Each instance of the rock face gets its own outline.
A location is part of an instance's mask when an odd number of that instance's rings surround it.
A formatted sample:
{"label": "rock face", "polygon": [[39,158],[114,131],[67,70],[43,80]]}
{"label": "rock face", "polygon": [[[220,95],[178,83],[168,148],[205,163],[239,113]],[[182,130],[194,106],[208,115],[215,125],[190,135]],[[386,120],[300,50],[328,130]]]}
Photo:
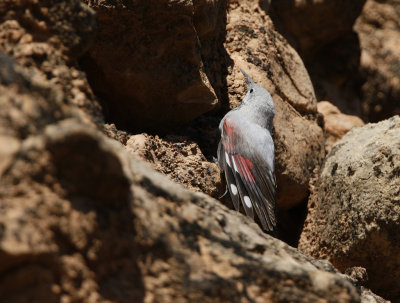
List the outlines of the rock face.
{"label": "rock face", "polygon": [[399,52],[400,44],[400,18],[399,14],[400,6],[400,2],[395,0],[381,2],[381,1],[368,0],[364,8],[360,17],[355,24],[355,29],[359,35],[362,52],[360,64],[361,75],[365,80],[362,86],[363,106],[364,115],[371,121],[379,121],[396,114],[400,114],[400,56]]}
{"label": "rock face", "polygon": [[[225,44],[226,49],[234,64],[245,69],[255,82],[269,90],[273,97],[276,109],[276,115],[274,121],[274,141],[276,149],[276,169],[278,185],[278,207],[288,209],[303,201],[308,196],[309,182],[315,168],[318,167],[324,156],[324,141],[322,130],[317,124],[317,105],[312,84],[301,60],[297,53],[275,30],[270,18],[265,13],[258,2],[250,1],[231,2],[228,7],[227,26],[227,34]],[[239,68],[234,68],[227,81],[229,98],[232,106],[237,106],[245,93],[244,79],[240,75]]]}
{"label": "rock face", "polygon": [[298,49],[302,56],[309,57],[314,54],[325,45],[329,44],[339,39],[344,35],[351,31],[356,18],[359,16],[365,0],[350,1],[342,0],[333,0],[313,1],[301,0],[290,1],[282,0],[272,0],[272,6],[281,26],[285,27],[285,32],[290,33],[294,46]]}
{"label": "rock face", "polygon": [[[200,51],[199,37],[192,17],[197,11],[192,1],[145,1],[127,4],[123,1],[114,1],[112,5],[107,1],[85,1],[96,11],[99,23],[98,38],[91,49],[88,57],[83,62],[94,89],[103,99],[110,120],[115,121],[118,125],[138,131],[164,131],[183,124],[214,108],[218,102],[213,89],[205,73]],[[213,30],[213,24],[217,22],[216,10],[210,9],[215,1],[204,1],[198,13],[207,16],[203,24],[199,25],[201,33]]]}
{"label": "rock face", "polygon": [[315,257],[328,259],[339,269],[344,270],[348,267],[361,266],[367,269],[369,278],[367,285],[375,292],[395,301],[400,300],[399,294],[400,262],[399,258],[400,252],[400,147],[399,143],[400,129],[400,117],[396,116],[377,124],[369,124],[361,128],[355,128],[343,137],[332,149],[326,159],[321,172],[320,178],[309,203],[309,214],[300,240],[299,249]]}
{"label": "rock face", "polygon": [[197,143],[187,140],[187,138],[178,136],[168,136],[164,138],[150,136],[146,134],[139,134],[130,136],[126,144],[127,150],[151,163],[153,168],[167,176],[172,180],[183,185],[187,188],[197,191],[205,193],[213,197],[217,197],[223,194],[224,190],[220,171],[217,164],[206,160]]}
{"label": "rock face", "polygon": [[[188,191],[155,171],[142,161],[133,159],[122,145],[82,122],[80,111],[70,110],[57,96],[62,96],[62,91],[33,83],[28,73],[7,56],[1,56],[0,79],[8,79],[9,75],[14,76],[12,83],[2,80],[0,89],[2,93],[1,106],[9,109],[0,120],[0,176],[0,198],[2,202],[0,217],[1,234],[0,243],[0,296],[6,302],[138,302],[230,302],[234,301],[313,302],[320,300],[330,302],[360,302],[360,293],[350,280],[336,271],[330,264],[307,257],[280,241],[262,233],[258,227],[247,218],[226,208],[215,200],[203,194]],[[39,112],[41,124],[26,129],[22,137],[19,132],[21,117],[29,117]],[[21,106],[19,100],[29,101],[26,106]]]}
{"label": "rock face", "polygon": [[41,1],[27,0],[29,1],[4,1],[0,6],[0,50],[12,56],[20,64],[36,71],[35,76],[43,81],[48,81],[48,85],[60,88],[64,94],[64,102],[80,109],[85,118],[102,127],[103,119],[101,108],[88,83],[85,74],[79,70],[76,61],[88,48],[92,41],[96,31],[95,13],[78,0],[65,1],[53,1],[49,0]]}
{"label": "rock face", "polygon": [[363,121],[359,117],[352,115],[347,115],[343,113],[334,105],[327,101],[318,102],[318,112],[323,116],[325,136],[325,148],[328,153],[330,151],[334,143],[341,139],[345,134],[353,128],[364,125]]}

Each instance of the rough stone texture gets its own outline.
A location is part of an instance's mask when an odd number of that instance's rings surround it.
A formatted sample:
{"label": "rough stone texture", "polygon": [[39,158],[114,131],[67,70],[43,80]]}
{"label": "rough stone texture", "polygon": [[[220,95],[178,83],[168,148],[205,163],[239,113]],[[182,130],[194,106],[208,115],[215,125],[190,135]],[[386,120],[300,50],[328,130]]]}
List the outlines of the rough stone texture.
{"label": "rough stone texture", "polygon": [[222,180],[219,168],[217,164],[206,160],[197,143],[188,140],[187,138],[178,136],[166,136],[164,139],[157,136],[150,136],[146,134],[132,135],[126,143],[127,150],[141,157],[151,164],[154,169],[166,175],[172,180],[185,186],[193,190],[205,193],[213,197],[221,196],[224,191],[222,184]]}
{"label": "rough stone texture", "polygon": [[362,99],[360,93],[362,78],[359,72],[361,49],[357,34],[352,29],[354,24],[362,9],[365,0],[349,1],[325,0],[311,1],[299,0],[293,1],[273,0],[271,13],[278,30],[299,52],[304,61],[313,83],[318,101],[327,100],[340,108],[342,112],[358,116],[362,115]]}
{"label": "rough stone texture", "polygon": [[376,122],[400,113],[400,106],[398,101],[400,97],[400,60],[398,51],[400,38],[400,4],[399,0],[381,1],[377,0],[339,1],[332,0],[316,1],[295,0],[297,1],[273,0],[272,4],[274,19],[279,30],[298,51],[304,60],[313,82],[318,100],[328,100],[339,107],[341,111],[351,114],[361,116],[365,121]]}
{"label": "rough stone texture", "polygon": [[349,1],[343,0],[315,0],[311,1],[305,0],[296,0],[292,1],[282,0],[272,0],[273,13],[277,16],[279,26],[284,27],[283,32],[291,37],[290,40],[303,57],[310,57],[324,46],[338,40],[351,31],[354,23],[356,19],[359,15],[366,0]]}
{"label": "rough stone texture", "polygon": [[370,290],[363,287],[361,287],[361,303],[390,303],[391,301],[386,300],[379,296],[378,296],[375,294]]}
{"label": "rough stone texture", "polygon": [[[349,279],[337,272],[328,262],[315,260],[302,254],[280,241],[265,234],[247,218],[227,208],[206,195],[189,191],[156,172],[143,162],[132,157],[121,144],[108,138],[89,124],[83,124],[80,111],[65,105],[56,96],[62,96],[63,91],[33,83],[31,75],[15,64],[10,57],[0,57],[1,62],[0,76],[1,106],[9,109],[0,120],[0,198],[2,202],[0,214],[0,297],[6,302],[236,302],[267,302],[360,302],[360,292]],[[33,117],[39,113],[32,126],[20,135],[22,117]],[[19,81],[7,82],[10,74]],[[18,100],[26,100],[28,105],[23,104]]]}
{"label": "rough stone texture", "polygon": [[120,126],[138,131],[166,131],[183,124],[216,107],[218,100],[205,73],[200,51],[199,37],[194,22],[194,13],[198,11],[203,22],[198,25],[201,33],[206,33],[214,28],[213,24],[217,22],[215,10],[211,9],[214,5],[214,1],[199,1],[203,4],[196,10],[193,1],[176,1],[144,0],[131,3],[124,1],[84,1],[96,11],[99,22],[98,38],[87,57],[81,61],[97,94],[102,96],[109,119]]}
{"label": "rough stone texture", "polygon": [[341,139],[344,135],[354,127],[363,126],[364,122],[358,117],[353,115],[348,115],[344,114],[334,105],[327,101],[322,101],[317,103],[318,111],[323,117],[324,124],[325,144],[325,148],[326,152],[330,151],[334,143]]}
{"label": "rough stone texture", "polygon": [[400,55],[399,51],[400,47],[400,1],[396,0],[384,1],[380,1],[368,0],[362,12],[355,25],[355,29],[359,36],[362,51],[360,65],[361,74],[365,80],[362,86],[363,113],[369,120],[374,122],[379,121],[400,113]]}
{"label": "rough stone texture", "polygon": [[299,249],[315,257],[329,259],[340,271],[353,266],[361,266],[367,269],[369,279],[367,285],[375,292],[396,302],[400,300],[399,292],[400,266],[400,217],[400,146],[399,142],[400,132],[400,117],[396,116],[377,124],[369,124],[363,127],[353,129],[348,133],[336,144],[326,158],[320,177],[309,203],[309,212],[299,244]]}
{"label": "rough stone texture", "polygon": [[239,104],[246,91],[245,80],[239,70],[239,66],[248,72],[255,82],[269,90],[273,97],[276,109],[276,115],[274,121],[274,139],[276,150],[276,169],[278,188],[278,207],[288,209],[303,201],[308,195],[309,182],[315,168],[319,167],[324,155],[324,140],[322,130],[317,124],[317,105],[312,85],[307,73],[301,60],[297,53],[275,29],[270,19],[257,1],[233,1],[229,3],[227,21],[227,33],[225,47],[231,59],[235,65],[227,79],[229,99],[233,108]]}
{"label": "rough stone texture", "polygon": [[43,1],[29,0],[25,1],[3,1],[0,5],[0,50],[12,56],[22,65],[36,71],[36,76],[48,81],[50,86],[56,86],[63,90],[65,97],[63,101],[80,109],[86,115],[85,119],[90,120],[101,127],[103,120],[100,106],[87,81],[85,74],[78,69],[76,59],[85,52],[92,41],[95,34],[96,25],[94,12],[78,0],[58,1],[47,0]]}

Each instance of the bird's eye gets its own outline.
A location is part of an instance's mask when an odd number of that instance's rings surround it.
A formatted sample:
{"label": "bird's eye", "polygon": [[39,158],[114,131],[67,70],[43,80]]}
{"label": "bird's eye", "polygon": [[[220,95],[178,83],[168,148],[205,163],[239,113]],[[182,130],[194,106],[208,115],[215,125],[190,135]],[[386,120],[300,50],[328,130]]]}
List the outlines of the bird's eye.
{"label": "bird's eye", "polygon": [[253,89],[250,89],[250,93],[253,93]]}

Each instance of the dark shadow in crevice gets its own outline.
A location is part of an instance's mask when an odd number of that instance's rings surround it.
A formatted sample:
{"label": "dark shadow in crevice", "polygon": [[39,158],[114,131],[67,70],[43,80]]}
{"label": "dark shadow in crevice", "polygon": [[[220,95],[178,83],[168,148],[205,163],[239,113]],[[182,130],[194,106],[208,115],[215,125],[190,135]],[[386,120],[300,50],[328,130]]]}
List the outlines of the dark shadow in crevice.
{"label": "dark shadow in crevice", "polygon": [[304,223],[308,213],[307,203],[308,197],[305,200],[296,206],[289,210],[278,210],[278,232],[279,230],[278,238],[285,242],[289,245],[293,247],[297,247],[299,242],[300,236],[303,229]]}

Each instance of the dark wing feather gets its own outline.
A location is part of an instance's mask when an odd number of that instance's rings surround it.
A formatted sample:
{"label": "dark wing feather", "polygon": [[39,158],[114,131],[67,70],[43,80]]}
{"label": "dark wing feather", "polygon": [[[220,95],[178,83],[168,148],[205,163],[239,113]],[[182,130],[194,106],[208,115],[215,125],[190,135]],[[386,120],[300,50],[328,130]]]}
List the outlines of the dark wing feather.
{"label": "dark wing feather", "polygon": [[[236,211],[239,211],[240,207],[240,199],[238,193],[239,192],[235,192],[231,191],[238,188],[237,187],[235,177],[231,167],[232,165],[229,161],[231,160],[225,155],[228,155],[225,151],[223,144],[219,143],[218,152],[218,158],[221,170],[222,169],[223,169],[225,176],[227,185]],[[236,187],[232,187],[232,183],[234,186]]]}

